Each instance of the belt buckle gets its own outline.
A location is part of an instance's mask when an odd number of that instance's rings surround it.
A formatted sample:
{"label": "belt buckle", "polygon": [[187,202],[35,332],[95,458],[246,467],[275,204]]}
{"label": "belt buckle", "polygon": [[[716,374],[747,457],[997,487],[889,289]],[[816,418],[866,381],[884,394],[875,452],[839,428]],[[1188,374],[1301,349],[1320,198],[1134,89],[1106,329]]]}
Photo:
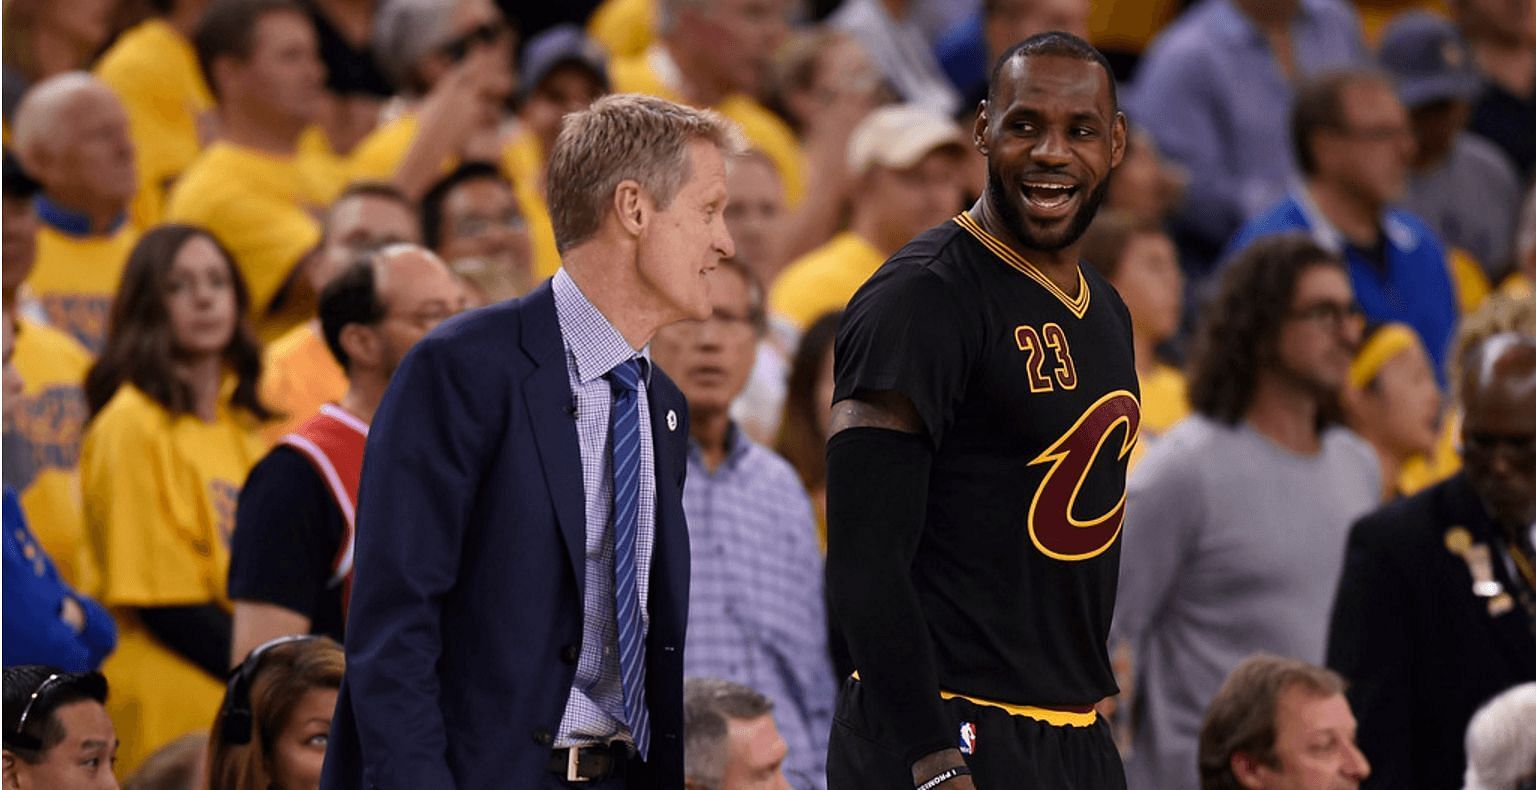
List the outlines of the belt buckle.
{"label": "belt buckle", "polygon": [[590,781],[590,779],[579,775],[579,765],[580,761],[579,754],[586,747],[576,746],[570,746],[567,751],[567,764],[565,777],[565,781],[573,783],[585,783]]}

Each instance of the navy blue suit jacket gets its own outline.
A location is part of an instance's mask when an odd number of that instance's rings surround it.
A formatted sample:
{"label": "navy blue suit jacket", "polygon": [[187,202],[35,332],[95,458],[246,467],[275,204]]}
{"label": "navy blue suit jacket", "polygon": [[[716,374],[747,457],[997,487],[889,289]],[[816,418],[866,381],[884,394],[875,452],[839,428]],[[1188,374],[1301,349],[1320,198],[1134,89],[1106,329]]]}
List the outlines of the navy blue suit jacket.
{"label": "navy blue suit jacket", "polygon": [[[444,324],[411,350],[397,372],[370,429],[359,497],[356,560],[346,639],[347,666],[328,745],[322,788],[532,788],[547,781],[551,748],[573,681],[582,637],[586,523],[581,463],[564,347],[548,282],[524,298],[472,312]],[[646,685],[652,725],[650,760],[636,770],[639,787],[683,787],[682,670],[690,553],[681,500],[688,434],[686,402],[673,383],[658,369],[648,384],[657,478],[655,548],[650,579]]]}

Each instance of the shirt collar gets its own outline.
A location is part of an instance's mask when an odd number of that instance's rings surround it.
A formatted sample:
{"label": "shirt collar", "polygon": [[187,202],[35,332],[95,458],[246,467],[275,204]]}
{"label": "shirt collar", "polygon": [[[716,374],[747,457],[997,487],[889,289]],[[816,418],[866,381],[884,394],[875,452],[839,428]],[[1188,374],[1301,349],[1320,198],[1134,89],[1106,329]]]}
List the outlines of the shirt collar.
{"label": "shirt collar", "polygon": [[[1346,240],[1343,235],[1324,215],[1305,186],[1299,186],[1293,191],[1293,196],[1306,222],[1314,241],[1332,253],[1341,255],[1345,252]],[[1411,251],[1417,246],[1417,237],[1412,228],[1404,224],[1389,210],[1384,210],[1378,224],[1389,246],[1398,250]]]}
{"label": "shirt collar", "polygon": [[[734,468],[746,454],[753,444],[749,438],[733,419],[728,425],[725,441],[727,450],[721,464],[721,468]],[[702,451],[696,439],[689,436],[689,458],[702,468]]]}
{"label": "shirt collar", "polygon": [[[552,286],[557,314],[557,320],[566,346],[574,356],[579,383],[587,384],[601,377],[621,363],[638,355],[650,361],[649,345],[637,353],[604,315],[589,301],[562,266],[553,277]],[[654,365],[648,364],[646,377],[647,385]]]}
{"label": "shirt collar", "polygon": [[[84,214],[64,207],[49,199],[43,194],[39,194],[34,197],[34,207],[39,219],[53,229],[66,234],[76,236],[92,236],[90,218]],[[115,218],[101,235],[111,235],[121,228],[126,220],[126,212]]]}

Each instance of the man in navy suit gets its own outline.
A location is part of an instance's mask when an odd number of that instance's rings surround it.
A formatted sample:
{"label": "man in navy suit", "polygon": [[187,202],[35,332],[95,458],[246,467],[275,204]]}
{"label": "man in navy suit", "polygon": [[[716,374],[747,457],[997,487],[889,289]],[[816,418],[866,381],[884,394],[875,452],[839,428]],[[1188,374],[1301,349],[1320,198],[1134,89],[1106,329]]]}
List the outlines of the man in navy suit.
{"label": "man in navy suit", "polygon": [[563,267],[552,280],[521,299],[476,311],[444,324],[404,358],[372,424],[362,476],[347,645],[348,670],[338,701],[322,783],[323,788],[671,788],[683,785],[682,671],[690,557],[681,500],[688,432],[686,403],[670,379],[649,364],[646,348],[654,332],[671,322],[711,315],[708,273],[734,250],[724,222],[725,157],[740,148],[737,130],[716,114],[637,95],[615,95],[567,118],[550,158],[547,196]]}

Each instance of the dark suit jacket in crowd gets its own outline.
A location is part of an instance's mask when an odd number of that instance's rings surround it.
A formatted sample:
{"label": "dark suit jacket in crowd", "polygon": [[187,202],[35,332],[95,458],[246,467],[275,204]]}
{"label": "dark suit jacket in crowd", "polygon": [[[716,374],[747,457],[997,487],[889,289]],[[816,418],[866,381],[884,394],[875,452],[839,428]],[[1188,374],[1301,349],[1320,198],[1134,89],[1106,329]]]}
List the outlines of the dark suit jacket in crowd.
{"label": "dark suit jacket in crowd", "polygon": [[[1457,526],[1469,531],[1472,542],[1491,546],[1498,532],[1464,473],[1408,498],[1391,503],[1353,525],[1333,613],[1327,663],[1350,682],[1348,696],[1359,723],[1359,745],[1373,766],[1366,788],[1460,790],[1465,766],[1464,733],[1478,706],[1512,685],[1536,679],[1536,644],[1526,611],[1517,603],[1501,614],[1491,614],[1488,600],[1473,594],[1473,576],[1466,561],[1447,547],[1446,533]],[[1506,591],[1514,590],[1506,563],[1496,552],[1491,559],[1493,572]]]}
{"label": "dark suit jacket in crowd", "polygon": [[[402,363],[371,427],[361,484],[355,566],[346,642],[347,668],[333,724],[321,787],[430,789],[538,787],[547,782],[551,749],[573,681],[582,638],[586,524],[581,462],[565,356],[552,291],[547,282],[525,298],[475,311],[446,323],[416,346]],[[658,369],[648,384],[657,480],[655,547],[650,584],[646,668],[653,737],[649,761],[636,768],[629,787],[682,787],[682,671],[690,550],[681,502],[687,442],[686,403],[674,384]],[[670,429],[663,417],[671,411],[684,417]]]}

